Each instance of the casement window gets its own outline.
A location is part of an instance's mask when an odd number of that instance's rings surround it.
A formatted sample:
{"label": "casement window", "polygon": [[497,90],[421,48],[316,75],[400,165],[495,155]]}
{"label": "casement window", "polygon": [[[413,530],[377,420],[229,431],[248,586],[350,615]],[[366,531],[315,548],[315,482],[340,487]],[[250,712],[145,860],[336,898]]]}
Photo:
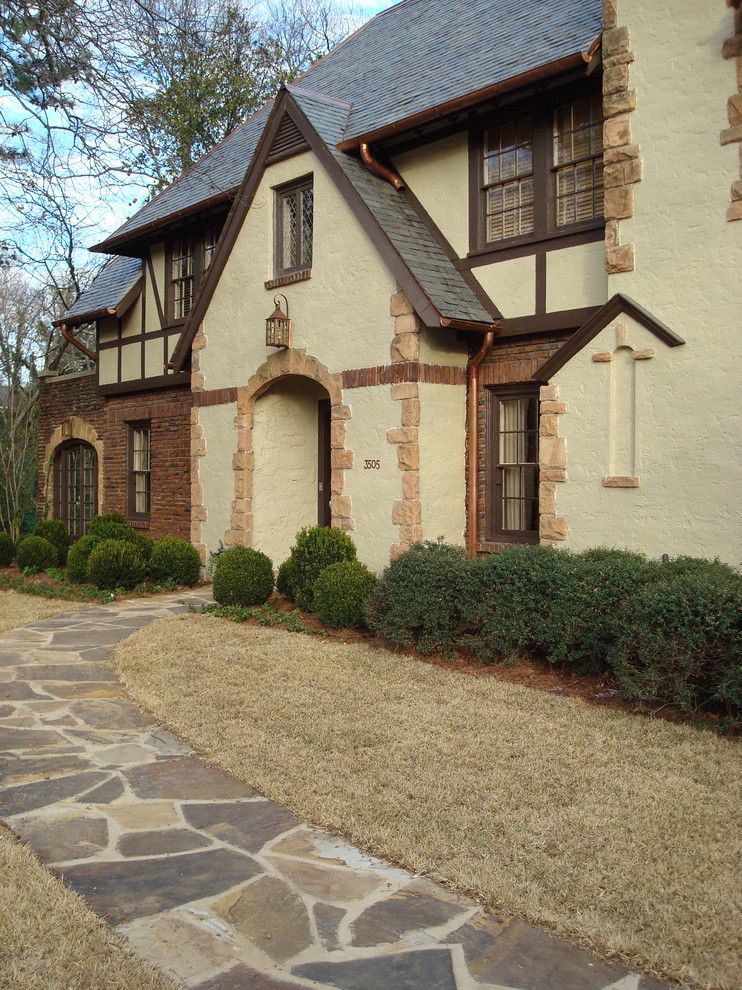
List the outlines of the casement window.
{"label": "casement window", "polygon": [[311,177],[276,190],[275,261],[275,275],[279,276],[312,269],[313,216],[313,183]]}
{"label": "casement window", "polygon": [[188,314],[192,306],[194,294],[194,244],[192,239],[187,238],[175,242],[173,246],[170,269],[170,280],[172,304],[172,316],[174,320],[184,319]]}
{"label": "casement window", "polygon": [[128,452],[128,485],[129,491],[128,502],[129,516],[133,518],[145,519],[149,518],[151,507],[152,488],[151,483],[151,426],[149,422],[129,423]]}
{"label": "casement window", "polygon": [[586,94],[574,89],[549,101],[542,99],[500,113],[472,136],[470,147],[470,250],[474,252],[491,251],[517,244],[593,228],[601,224],[603,212],[602,97],[598,91]]}
{"label": "casement window", "polygon": [[488,538],[494,542],[538,542],[539,516],[538,496],[539,480],[539,409],[538,388],[525,385],[488,389],[487,470]]}

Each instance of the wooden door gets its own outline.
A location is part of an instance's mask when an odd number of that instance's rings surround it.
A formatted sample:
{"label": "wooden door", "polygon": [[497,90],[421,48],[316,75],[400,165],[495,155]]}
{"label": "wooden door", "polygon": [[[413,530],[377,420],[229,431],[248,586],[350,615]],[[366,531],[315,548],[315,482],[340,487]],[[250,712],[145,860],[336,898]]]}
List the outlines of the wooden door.
{"label": "wooden door", "polygon": [[62,445],[56,453],[54,465],[54,517],[64,523],[71,540],[76,540],[86,533],[90,520],[97,512],[97,455],[95,449],[89,444],[79,441],[72,441]]}

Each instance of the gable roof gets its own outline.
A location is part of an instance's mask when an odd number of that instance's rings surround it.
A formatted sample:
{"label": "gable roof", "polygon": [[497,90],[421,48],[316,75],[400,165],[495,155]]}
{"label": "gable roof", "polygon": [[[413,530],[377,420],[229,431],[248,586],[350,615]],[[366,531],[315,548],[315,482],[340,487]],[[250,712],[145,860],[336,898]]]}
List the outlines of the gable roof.
{"label": "gable roof", "polygon": [[139,289],[142,272],[142,261],[138,259],[118,256],[110,260],[76,301],[54,324],[80,325],[102,316],[120,314],[130,305]]}
{"label": "gable roof", "polygon": [[548,382],[558,371],[602,330],[618,316],[623,313],[631,317],[670,347],[682,345],[686,341],[632,299],[618,292],[595,312],[531,377],[536,380]]}

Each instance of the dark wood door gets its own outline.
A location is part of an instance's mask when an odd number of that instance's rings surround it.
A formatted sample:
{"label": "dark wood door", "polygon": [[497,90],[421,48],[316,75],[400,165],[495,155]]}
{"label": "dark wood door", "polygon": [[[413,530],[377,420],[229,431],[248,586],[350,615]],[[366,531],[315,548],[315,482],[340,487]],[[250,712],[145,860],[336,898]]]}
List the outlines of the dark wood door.
{"label": "dark wood door", "polygon": [[331,521],[330,501],[331,489],[330,424],[331,420],[331,409],[330,400],[318,400],[318,403],[318,525],[330,527]]}
{"label": "dark wood door", "polygon": [[87,532],[88,524],[97,511],[97,455],[95,449],[89,444],[79,441],[71,441],[62,445],[56,453],[54,465],[54,500],[53,513],[55,518],[63,521],[71,539],[76,540]]}

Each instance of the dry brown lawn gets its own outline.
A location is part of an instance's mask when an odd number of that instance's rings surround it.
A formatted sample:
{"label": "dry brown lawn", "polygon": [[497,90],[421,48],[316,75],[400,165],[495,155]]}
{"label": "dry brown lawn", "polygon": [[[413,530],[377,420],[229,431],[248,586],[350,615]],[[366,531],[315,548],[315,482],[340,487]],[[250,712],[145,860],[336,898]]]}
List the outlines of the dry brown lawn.
{"label": "dry brown lawn", "polygon": [[85,605],[68,601],[48,599],[19,593],[14,591],[0,591],[0,636],[9,630],[29,623],[80,609]]}
{"label": "dry brown lawn", "polygon": [[132,695],[206,756],[316,824],[340,833],[368,850],[475,895],[497,908],[540,922],[607,955],[619,955],[637,967],[709,989],[737,986],[735,941],[739,925],[732,903],[738,851],[735,817],[739,810],[740,753],[736,743],[688,726],[644,718],[498,681],[443,669],[366,644],[337,644],[272,629],[240,626],[211,617],[194,615],[157,622],[116,648],[117,665]]}
{"label": "dry brown lawn", "polygon": [[81,897],[69,890],[40,864],[30,850],[13,838],[6,828],[0,826],[0,986],[0,990],[144,990],[175,990],[174,985],[127,950],[124,940],[112,932],[85,904]]}

